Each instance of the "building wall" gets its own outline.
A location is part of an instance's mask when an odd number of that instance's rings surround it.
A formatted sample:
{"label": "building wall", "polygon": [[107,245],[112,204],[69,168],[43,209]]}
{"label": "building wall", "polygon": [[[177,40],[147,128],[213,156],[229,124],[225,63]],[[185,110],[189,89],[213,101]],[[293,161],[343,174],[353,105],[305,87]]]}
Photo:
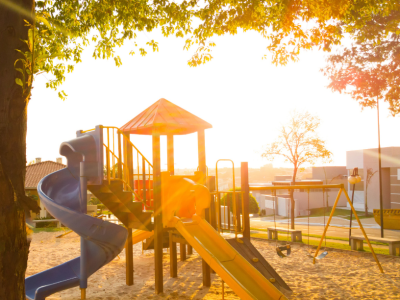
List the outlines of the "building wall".
{"label": "building wall", "polygon": [[[378,171],[371,179],[367,190],[367,182],[366,178],[368,169],[372,169],[373,173],[379,169],[378,149],[365,149],[363,150],[348,151],[346,154],[346,166],[350,174],[353,168],[358,167],[362,180],[360,184],[356,185],[356,193],[354,202],[354,206],[358,209],[364,209],[366,197],[367,199],[368,209],[371,213],[375,209],[380,209],[379,174]],[[400,147],[386,147],[381,149],[381,153],[382,161],[381,165],[382,171],[382,193],[383,209],[400,208],[400,181],[397,179],[396,172],[400,167]],[[351,198],[351,189],[353,188],[348,185],[349,195]],[[362,188],[361,188],[357,185],[362,185]],[[398,196],[396,191],[398,191]]]}
{"label": "building wall", "polygon": [[400,209],[400,169],[398,168],[392,168],[394,167],[390,168],[390,179],[391,187],[390,185],[391,193],[390,198],[391,204],[391,208],[396,209]]}
{"label": "building wall", "polygon": [[312,167],[312,179],[314,180],[318,179],[323,181],[325,185],[326,184],[329,184],[332,179],[334,179],[336,185],[338,182],[336,181],[341,181],[342,179],[343,178],[338,178],[338,176],[343,175],[347,175],[347,171],[346,166],[323,166],[319,167]]}

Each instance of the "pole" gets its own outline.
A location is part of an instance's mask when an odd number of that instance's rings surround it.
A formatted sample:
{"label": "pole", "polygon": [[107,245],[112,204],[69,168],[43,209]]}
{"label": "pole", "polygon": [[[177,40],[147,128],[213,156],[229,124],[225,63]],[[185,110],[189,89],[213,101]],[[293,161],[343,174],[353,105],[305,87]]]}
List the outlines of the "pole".
{"label": "pole", "polygon": [[[87,267],[88,251],[87,253],[88,242],[85,238],[81,236],[80,239],[81,244],[80,269],[80,279],[81,299],[86,299],[87,280],[88,276]],[[87,178],[85,172],[85,162],[80,162],[80,194],[81,192],[80,199],[80,209],[81,213],[86,214],[87,212]]]}
{"label": "pole", "polygon": [[[202,177],[201,184],[206,185],[206,168],[207,170],[206,163],[205,141],[205,132],[204,130],[200,130],[199,132],[198,130],[198,157],[199,171],[203,173]],[[211,285],[211,271],[210,267],[203,258],[202,262],[203,284],[203,286],[210,287]]]}
{"label": "pole", "polygon": [[377,96],[377,111],[378,131],[378,157],[379,181],[380,201],[380,215],[381,231],[381,235],[382,239],[384,236],[384,232],[383,215],[383,208],[382,189],[382,179],[381,160],[381,155],[380,136],[380,130],[379,111],[379,100]]}
{"label": "pole", "polygon": [[[350,210],[350,220],[349,235],[349,244],[351,247],[351,238],[350,240],[351,234],[352,218],[352,210]],[[354,198],[355,184],[353,184],[352,195],[352,199],[351,201],[353,205],[354,203]]]}
{"label": "pole", "polygon": [[154,209],[154,248],[155,270],[155,293],[159,294],[163,292],[163,233],[162,214],[161,191],[161,176],[160,153],[160,133],[158,128],[154,128],[152,135],[153,157],[153,187]]}
{"label": "pole", "polygon": [[242,212],[244,221],[243,224],[243,238],[248,240],[249,242],[250,240],[250,230],[249,209],[249,189],[248,168],[248,162],[241,162],[241,186],[242,196],[242,200],[244,203]]}
{"label": "pole", "polygon": [[174,175],[174,139],[173,135],[167,135],[167,158],[168,172],[171,174],[169,175]]}

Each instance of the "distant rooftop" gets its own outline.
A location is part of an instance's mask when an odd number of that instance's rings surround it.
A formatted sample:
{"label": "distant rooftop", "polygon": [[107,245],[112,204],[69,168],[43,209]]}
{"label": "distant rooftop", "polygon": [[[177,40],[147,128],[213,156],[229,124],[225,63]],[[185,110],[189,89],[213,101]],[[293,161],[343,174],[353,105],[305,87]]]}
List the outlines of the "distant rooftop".
{"label": "distant rooftop", "polygon": [[49,174],[64,168],[67,166],[64,164],[52,161],[43,161],[45,162],[40,162],[29,165],[26,167],[25,188],[28,189],[36,189],[38,184],[42,178]]}

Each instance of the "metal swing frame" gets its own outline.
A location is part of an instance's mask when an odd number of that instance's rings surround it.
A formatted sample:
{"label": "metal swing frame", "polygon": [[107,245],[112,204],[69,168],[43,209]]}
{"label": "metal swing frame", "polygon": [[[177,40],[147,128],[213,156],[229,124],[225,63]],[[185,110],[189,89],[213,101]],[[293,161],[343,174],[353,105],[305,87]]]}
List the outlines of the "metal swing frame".
{"label": "metal swing frame", "polygon": [[[250,186],[249,191],[265,190],[269,190],[274,191],[275,196],[276,190],[284,190],[307,189],[307,190],[314,189],[339,189],[338,193],[331,212],[327,223],[317,249],[314,255],[313,259],[313,263],[315,264],[320,248],[321,250],[322,243],[325,237],[331,221],[339,200],[342,192],[343,192],[359,225],[365,239],[373,256],[375,261],[379,268],[381,273],[384,273],[381,265],[371,245],[368,237],[357,214],[349,197],[347,192],[344,187],[344,184],[325,184],[321,185],[299,185],[285,186],[251,187]],[[275,227],[276,229],[275,216],[275,205],[274,207],[274,219]],[[274,206],[275,204],[275,198],[274,200]]]}

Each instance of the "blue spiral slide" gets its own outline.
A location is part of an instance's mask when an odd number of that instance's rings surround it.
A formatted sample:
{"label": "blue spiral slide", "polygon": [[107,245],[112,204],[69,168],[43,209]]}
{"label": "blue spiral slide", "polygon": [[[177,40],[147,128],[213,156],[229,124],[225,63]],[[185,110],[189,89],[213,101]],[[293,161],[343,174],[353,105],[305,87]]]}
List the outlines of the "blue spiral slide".
{"label": "blue spiral slide", "polygon": [[48,212],[81,237],[81,256],[55,267],[29,277],[25,279],[26,298],[32,300],[42,300],[54,293],[77,286],[83,289],[87,288],[87,278],[116,257],[123,249],[127,236],[127,231],[124,227],[114,224],[86,215],[87,203],[87,183],[101,185],[103,178],[102,172],[103,168],[102,153],[102,132],[100,127],[96,127],[96,131],[83,134],[77,132],[77,138],[68,142],[62,143],[60,147],[60,154],[67,157],[67,168],[61,170],[48,175],[41,180],[38,186],[38,192],[40,199]]}

